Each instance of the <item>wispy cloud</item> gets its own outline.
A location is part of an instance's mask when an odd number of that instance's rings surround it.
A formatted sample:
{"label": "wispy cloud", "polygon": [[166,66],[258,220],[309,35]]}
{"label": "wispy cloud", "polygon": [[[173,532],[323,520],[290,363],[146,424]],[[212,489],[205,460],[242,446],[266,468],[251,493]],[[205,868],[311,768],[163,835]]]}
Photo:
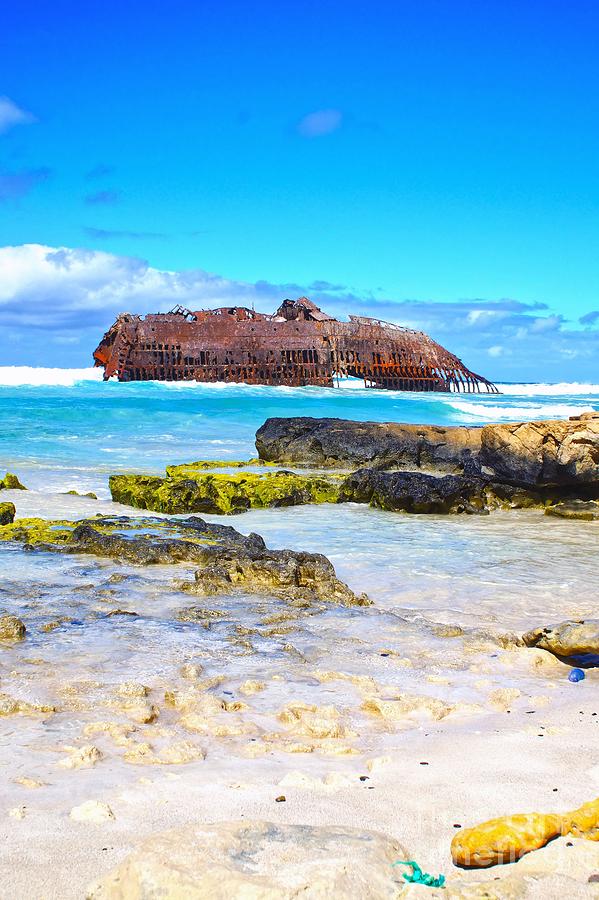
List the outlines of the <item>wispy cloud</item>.
{"label": "wispy cloud", "polygon": [[337,109],[332,108],[315,111],[304,116],[297,124],[297,131],[302,137],[311,138],[320,137],[331,133],[337,130],[341,127],[343,120],[343,115],[341,111]]}
{"label": "wispy cloud", "polygon": [[579,323],[585,326],[592,326],[597,323],[599,323],[599,310],[594,310],[579,318]]}
{"label": "wispy cloud", "polygon": [[122,192],[118,190],[101,190],[85,196],[85,203],[89,205],[112,205],[119,202],[122,197]]}
{"label": "wispy cloud", "polygon": [[51,174],[51,170],[46,167],[41,167],[22,170],[16,172],[0,171],[0,203],[18,199],[26,195],[39,184],[47,180]]}
{"label": "wispy cloud", "polygon": [[25,124],[31,124],[37,120],[29,111],[23,109],[7,96],[0,96],[0,134],[6,132],[14,126]]}
{"label": "wispy cloud", "polygon": [[84,227],[83,231],[90,237],[96,239],[128,238],[133,239],[163,239],[167,237],[166,233],[128,230],[106,229],[91,227]]}
{"label": "wispy cloud", "polygon": [[116,167],[108,164],[100,163],[89,169],[85,174],[85,178],[92,181],[113,175],[116,171]]}

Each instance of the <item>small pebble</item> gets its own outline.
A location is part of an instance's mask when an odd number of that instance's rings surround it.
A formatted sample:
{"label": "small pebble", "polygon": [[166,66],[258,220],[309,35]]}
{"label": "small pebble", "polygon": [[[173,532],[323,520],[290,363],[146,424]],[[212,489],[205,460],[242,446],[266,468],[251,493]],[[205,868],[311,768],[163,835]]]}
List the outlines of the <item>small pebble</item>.
{"label": "small pebble", "polygon": [[361,775],[363,776],[359,776],[359,780],[363,782],[367,780],[369,780],[369,776]]}
{"label": "small pebble", "polygon": [[429,764],[429,763],[425,761],[421,761],[420,764],[422,766],[428,766]]}
{"label": "small pebble", "polygon": [[286,802],[286,797],[283,795],[281,795],[276,798],[275,797],[275,802],[279,803],[282,802]]}

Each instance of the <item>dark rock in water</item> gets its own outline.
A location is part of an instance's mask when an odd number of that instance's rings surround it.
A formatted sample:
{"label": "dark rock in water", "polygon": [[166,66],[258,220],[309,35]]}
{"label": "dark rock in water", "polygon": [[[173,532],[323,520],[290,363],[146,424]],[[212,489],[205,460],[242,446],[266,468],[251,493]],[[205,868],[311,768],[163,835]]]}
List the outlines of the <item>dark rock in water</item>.
{"label": "dark rock in water", "polygon": [[593,496],[599,495],[599,413],[585,413],[567,420],[494,425],[483,426],[479,461],[483,470],[499,480],[530,486],[575,486],[589,489]]}
{"label": "dark rock in water", "polygon": [[340,492],[340,501],[364,503],[386,510],[425,514],[486,514],[491,510],[525,508],[544,506],[546,501],[540,494],[504,484],[490,484],[486,479],[456,475],[436,476],[419,472],[387,472],[374,469],[361,469],[348,476],[343,483]]}
{"label": "dark rock in water", "polygon": [[537,628],[523,635],[523,640],[527,646],[547,650],[559,658],[584,668],[599,666],[599,620],[588,619],[577,621],[566,621],[555,625]]}
{"label": "dark rock in water", "polygon": [[462,476],[450,475],[438,477],[422,473],[408,472],[385,472],[374,469],[361,469],[351,475],[344,481],[341,491],[341,500],[365,503],[381,509],[414,513],[444,514],[451,513],[468,513],[483,514],[487,512],[486,504],[485,485],[483,481]]}
{"label": "dark rock in water", "polygon": [[20,540],[28,550],[68,553],[84,553],[121,560],[137,565],[170,564],[188,561],[199,566],[195,583],[185,583],[182,588],[191,592],[205,594],[229,593],[237,589],[252,593],[275,594],[291,600],[320,600],[345,605],[366,605],[370,602],[365,595],[356,596],[347,585],[337,579],[332,563],[324,555],[291,550],[268,550],[261,536],[254,533],[243,535],[230,526],[208,523],[196,516],[183,519],[136,518],[99,516],[93,519],[80,522],[29,520],[21,520],[11,527],[10,540]]}
{"label": "dark rock in water", "polygon": [[357,596],[342,582],[336,578],[334,567],[328,559],[322,554],[288,550],[237,550],[233,552],[225,547],[210,546],[201,549],[202,567],[197,571],[195,584],[186,586],[189,592],[210,595],[229,592],[233,589],[254,593],[273,593],[282,595],[287,599],[299,599],[309,597],[343,605],[369,605],[369,601],[365,594]]}
{"label": "dark rock in water", "polygon": [[595,501],[573,500],[567,500],[549,507],[545,510],[545,514],[561,518],[589,521],[599,521],[599,502]]}
{"label": "dark rock in water", "polygon": [[261,459],[280,463],[353,468],[368,466],[381,469],[421,470],[484,477],[490,482],[536,489],[571,489],[578,498],[599,500],[599,412],[582,414],[568,420],[492,425],[476,428],[457,426],[444,427],[389,423],[355,422],[338,419],[298,417],[268,419],[256,433],[256,446]]}
{"label": "dark rock in water", "polygon": [[16,513],[16,509],[13,503],[8,502],[0,503],[0,525],[6,525],[11,524],[14,520]]}
{"label": "dark rock in water", "polygon": [[261,459],[286,464],[350,468],[368,465],[379,468],[418,469],[456,473],[464,471],[464,466],[470,466],[480,449],[481,429],[457,426],[451,427],[389,423],[360,422],[331,418],[292,417],[288,418],[268,418],[256,433],[256,448]]}

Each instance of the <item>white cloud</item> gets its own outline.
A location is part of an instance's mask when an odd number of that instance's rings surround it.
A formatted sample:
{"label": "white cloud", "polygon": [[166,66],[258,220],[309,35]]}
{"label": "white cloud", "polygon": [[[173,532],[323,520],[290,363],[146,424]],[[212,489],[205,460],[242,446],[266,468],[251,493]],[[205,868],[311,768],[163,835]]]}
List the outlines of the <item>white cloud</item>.
{"label": "white cloud", "polygon": [[7,96],[0,96],[0,134],[19,124],[29,124],[36,121],[35,117],[27,111],[21,108]]}
{"label": "white cloud", "polygon": [[343,116],[341,111],[337,109],[323,109],[308,114],[301,119],[297,125],[297,130],[300,135],[304,137],[311,138],[323,136],[331,133],[340,128],[343,120]]}
{"label": "white cloud", "polygon": [[118,256],[103,251],[63,248],[57,249],[36,244],[0,248],[0,318],[10,325],[17,324],[54,329],[80,327],[113,317],[117,313],[125,310],[136,313],[167,310],[177,304],[197,309],[234,303],[242,305],[264,302],[272,305],[270,286],[264,285],[262,289],[247,283],[233,281],[201,270],[174,272],[158,270],[139,258]]}
{"label": "white cloud", "polygon": [[496,358],[501,356],[504,352],[504,347],[501,345],[495,345],[488,348],[488,352],[489,356]]}

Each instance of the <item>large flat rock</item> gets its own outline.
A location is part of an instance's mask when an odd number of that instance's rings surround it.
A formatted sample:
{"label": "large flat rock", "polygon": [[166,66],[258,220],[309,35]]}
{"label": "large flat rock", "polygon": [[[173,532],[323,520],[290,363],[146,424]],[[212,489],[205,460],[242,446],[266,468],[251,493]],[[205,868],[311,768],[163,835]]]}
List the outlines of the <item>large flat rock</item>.
{"label": "large flat rock", "polygon": [[479,452],[482,430],[478,428],[417,425],[390,423],[360,422],[331,418],[292,417],[288,418],[269,418],[256,433],[256,446],[261,459],[281,463],[328,467],[355,468],[369,465],[381,468],[418,469],[453,473],[462,472],[470,459]]}
{"label": "large flat rock", "polygon": [[336,826],[279,825],[260,821],[199,824],[153,836],[135,851],[114,871],[88,890],[88,900],[199,900],[289,900],[300,897],[306,900],[384,900],[396,897],[401,877],[391,864],[399,859],[408,859],[407,852],[398,842],[380,833]]}
{"label": "large flat rock", "polygon": [[261,459],[280,463],[310,466],[356,468],[369,467],[386,470],[402,470],[471,475],[481,475],[490,483],[504,483],[530,488],[577,489],[584,500],[599,497],[599,412],[585,414],[565,420],[487,425],[483,427],[413,425],[394,423],[355,422],[341,419],[300,417],[268,419],[256,433],[256,446]]}

